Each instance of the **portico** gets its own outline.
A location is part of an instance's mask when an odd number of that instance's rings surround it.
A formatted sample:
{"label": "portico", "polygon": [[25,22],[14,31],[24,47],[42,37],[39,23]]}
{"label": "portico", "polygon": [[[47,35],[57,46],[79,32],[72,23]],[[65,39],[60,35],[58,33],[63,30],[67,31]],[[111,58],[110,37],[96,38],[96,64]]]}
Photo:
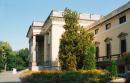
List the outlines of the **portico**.
{"label": "portico", "polygon": [[44,60],[44,37],[41,31],[41,30],[43,23],[41,22],[33,22],[31,26],[30,24],[29,30],[27,34],[27,36],[29,39],[29,44],[30,58],[30,66],[32,70],[39,70],[40,67],[37,65],[42,65]]}
{"label": "portico", "polygon": [[43,30],[42,28],[44,23],[42,22],[33,22],[29,29],[28,34],[27,32],[27,36],[29,39],[29,43],[30,59],[30,66],[31,70],[35,71],[42,70],[49,70],[54,69],[58,70],[59,68],[58,60],[53,61],[52,59],[51,52],[52,54],[51,49],[52,51],[51,46],[52,48],[51,39],[51,34],[50,29],[48,30]]}

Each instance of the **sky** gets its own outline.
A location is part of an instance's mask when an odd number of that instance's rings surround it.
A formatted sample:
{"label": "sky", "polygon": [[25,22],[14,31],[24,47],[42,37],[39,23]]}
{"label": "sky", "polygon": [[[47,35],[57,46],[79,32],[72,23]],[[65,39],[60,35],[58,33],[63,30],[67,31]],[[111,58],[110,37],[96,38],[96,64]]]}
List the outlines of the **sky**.
{"label": "sky", "polygon": [[26,35],[30,25],[31,25],[32,21],[42,21],[46,20],[46,19],[51,11],[52,10],[58,10],[62,11],[66,8],[69,8],[78,12],[83,13],[90,13],[94,14],[105,15],[109,13],[113,10],[123,5],[129,1],[130,0],[0,0],[0,41],[5,41],[9,42],[13,50],[19,50],[19,49],[28,47],[28,40],[26,37]]}

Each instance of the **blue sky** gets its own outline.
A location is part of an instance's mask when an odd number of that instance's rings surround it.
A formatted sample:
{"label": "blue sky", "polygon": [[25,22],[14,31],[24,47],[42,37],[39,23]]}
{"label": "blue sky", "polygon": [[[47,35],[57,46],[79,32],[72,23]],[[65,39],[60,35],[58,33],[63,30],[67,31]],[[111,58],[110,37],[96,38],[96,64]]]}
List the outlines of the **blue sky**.
{"label": "blue sky", "polygon": [[3,41],[8,41],[14,50],[17,50],[23,48],[28,47],[28,39],[26,38],[26,34],[30,24],[31,24],[33,20],[39,21],[43,21],[46,20],[47,17],[52,9],[57,10],[61,10],[63,11],[66,7],[79,12],[84,13],[90,13],[104,15],[108,14],[108,13],[117,8],[128,2],[130,0],[0,0],[0,40]]}

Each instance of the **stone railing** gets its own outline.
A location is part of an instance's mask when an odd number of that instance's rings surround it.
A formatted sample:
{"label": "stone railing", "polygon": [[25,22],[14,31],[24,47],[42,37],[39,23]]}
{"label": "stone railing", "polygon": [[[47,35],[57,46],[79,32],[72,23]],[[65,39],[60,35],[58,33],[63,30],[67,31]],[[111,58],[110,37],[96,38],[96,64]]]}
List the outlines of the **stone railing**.
{"label": "stone railing", "polygon": [[41,66],[43,66],[43,70],[60,70],[61,69],[59,65],[58,66],[59,62],[57,61],[48,61],[44,62],[45,63]]}
{"label": "stone railing", "polygon": [[46,66],[58,66],[58,61],[46,61],[46,63],[45,61],[43,65]]}
{"label": "stone railing", "polygon": [[120,54],[117,54],[113,55],[108,56],[110,57],[106,56],[103,56],[99,57],[95,60],[97,60],[97,62],[104,61],[117,60],[121,59],[121,55]]}

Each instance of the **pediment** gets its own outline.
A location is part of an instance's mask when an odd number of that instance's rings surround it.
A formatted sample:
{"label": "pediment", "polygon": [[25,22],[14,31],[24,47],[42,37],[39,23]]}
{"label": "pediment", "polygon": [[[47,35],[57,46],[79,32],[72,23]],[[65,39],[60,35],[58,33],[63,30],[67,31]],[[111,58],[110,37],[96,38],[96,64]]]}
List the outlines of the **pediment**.
{"label": "pediment", "polygon": [[108,37],[103,41],[108,42],[109,42],[113,39]]}
{"label": "pediment", "polygon": [[96,41],[95,40],[95,45],[98,46],[100,45],[100,42]]}
{"label": "pediment", "polygon": [[128,35],[128,33],[122,32],[118,35],[118,38],[124,37]]}

